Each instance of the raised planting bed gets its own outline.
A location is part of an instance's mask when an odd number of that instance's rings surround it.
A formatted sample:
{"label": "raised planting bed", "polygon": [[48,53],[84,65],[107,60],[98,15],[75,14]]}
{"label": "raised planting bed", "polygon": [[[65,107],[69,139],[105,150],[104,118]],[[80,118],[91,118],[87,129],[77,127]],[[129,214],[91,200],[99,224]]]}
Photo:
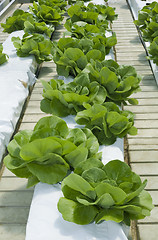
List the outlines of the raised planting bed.
{"label": "raised planting bed", "polygon": [[29,87],[33,85],[36,79],[35,72],[37,68],[37,64],[33,56],[27,58],[23,58],[17,57],[16,51],[11,40],[12,37],[20,37],[25,33],[22,31],[16,31],[18,32],[11,33],[3,44],[3,51],[7,54],[9,58],[7,62],[0,66],[1,79],[0,86],[0,137],[1,141],[0,152],[0,162],[2,157],[15,129],[17,122],[19,118],[25,101],[29,93]]}

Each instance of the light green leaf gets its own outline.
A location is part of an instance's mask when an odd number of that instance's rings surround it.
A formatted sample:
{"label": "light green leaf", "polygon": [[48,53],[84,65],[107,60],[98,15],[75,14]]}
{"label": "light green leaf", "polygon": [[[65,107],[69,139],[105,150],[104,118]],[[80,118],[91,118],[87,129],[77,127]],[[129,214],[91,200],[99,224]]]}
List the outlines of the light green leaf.
{"label": "light green leaf", "polygon": [[38,178],[40,182],[51,184],[55,184],[63,180],[63,179],[67,174],[68,169],[69,171],[69,166],[64,160],[62,157],[56,154],[52,153],[46,155],[47,159],[48,160],[46,160],[42,162],[38,162],[34,161],[28,164],[28,168],[32,174]]}
{"label": "light green leaf", "polygon": [[37,159],[37,160],[49,153],[53,153],[62,154],[62,147],[60,143],[54,140],[50,137],[42,139],[38,139],[25,145],[21,148],[20,155],[26,162],[29,161],[33,161]]}
{"label": "light green leaf", "polygon": [[97,213],[97,208],[93,206],[85,206],[71,200],[69,200],[64,198],[60,198],[58,204],[58,209],[60,213],[62,213],[63,218],[67,221],[76,223],[77,224],[83,225],[91,223],[94,219]]}
{"label": "light green leaf", "polygon": [[73,190],[77,191],[90,198],[94,200],[96,196],[96,194],[93,187],[91,187],[91,185],[85,180],[80,176],[74,173],[72,174],[71,174],[63,180],[63,185],[67,185],[68,187],[73,189]]}
{"label": "light green leaf", "polygon": [[123,210],[109,209],[105,209],[102,211],[96,216],[95,221],[97,223],[101,222],[102,220],[109,221],[113,221],[118,222],[118,223],[123,221],[124,217],[123,214]]}
{"label": "light green leaf", "polygon": [[109,193],[112,197],[116,204],[118,204],[123,203],[127,196],[125,192],[121,189],[118,187],[116,187],[104,182],[105,183],[101,183],[96,186],[95,189],[96,192],[98,197],[100,197],[105,193]]}
{"label": "light green leaf", "polygon": [[86,160],[88,156],[88,149],[84,147],[80,146],[78,147],[73,151],[68,154],[65,155],[65,159],[69,164],[71,167],[76,168],[79,163],[81,163],[81,162]]}

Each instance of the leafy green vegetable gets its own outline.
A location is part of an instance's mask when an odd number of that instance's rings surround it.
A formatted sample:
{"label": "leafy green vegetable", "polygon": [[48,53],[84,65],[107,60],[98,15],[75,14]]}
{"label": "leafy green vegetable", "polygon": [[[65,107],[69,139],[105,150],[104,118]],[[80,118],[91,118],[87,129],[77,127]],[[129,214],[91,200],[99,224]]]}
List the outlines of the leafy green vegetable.
{"label": "leafy green vegetable", "polygon": [[98,103],[102,104],[105,100],[107,95],[105,90],[99,83],[95,82],[88,82],[86,78],[76,78],[76,82],[71,82],[67,84],[64,84],[64,81],[60,80],[56,80],[52,79],[49,83],[42,81],[44,87],[44,91],[43,95],[44,99],[41,102],[41,110],[44,112],[54,114],[63,117],[71,114],[75,114],[79,111],[81,111],[85,109],[84,104],[87,103],[91,104]]}
{"label": "leafy green vegetable", "polygon": [[83,11],[83,10],[87,10],[86,7],[85,7],[83,2],[80,2],[73,5],[69,8],[67,12],[68,12],[68,14],[71,18],[71,22],[73,23],[75,22],[82,21],[86,22],[90,24],[95,24],[97,20],[98,16],[98,13],[96,12],[87,11]]}
{"label": "leafy green vegetable", "polygon": [[33,6],[30,6],[30,10],[37,18],[39,22],[44,21],[46,23],[50,23],[54,25],[55,26],[59,24],[63,19],[62,14],[65,12],[59,9],[61,8],[59,8],[55,9],[50,6],[44,5],[45,4],[40,5],[35,2],[33,2]]}
{"label": "leafy green vegetable", "polygon": [[[55,116],[48,116],[50,117],[45,117],[39,120],[35,127],[33,131],[22,131],[16,134],[13,140],[9,143],[8,148],[9,154],[4,158],[4,163],[9,170],[19,177],[28,178],[28,187],[32,186],[40,181],[45,183],[52,184],[59,182],[69,173],[70,167],[72,171],[79,166],[79,171],[81,175],[83,171],[83,166],[87,160],[90,167],[96,166],[102,167],[100,160],[101,154],[96,152],[98,152],[99,146],[98,142],[96,138],[89,129],[68,129],[65,121]],[[90,162],[91,158],[93,159],[91,164]]]}
{"label": "leafy green vegetable", "polygon": [[64,197],[60,198],[58,204],[58,209],[61,213],[64,219],[68,221],[83,225],[88,224],[94,221],[98,223],[103,220],[112,220],[112,221],[129,223],[131,218],[136,220],[144,218],[150,215],[150,211],[152,210],[153,206],[151,197],[149,193],[143,190],[146,185],[146,180],[142,183],[139,176],[132,172],[129,166],[122,162],[118,160],[113,160],[108,163],[101,169],[95,167],[85,171],[79,176],[74,173],[65,178],[62,183],[62,190]]}
{"label": "leafy green vegetable", "polygon": [[126,104],[126,100],[127,101],[131,102],[135,104],[139,103],[135,100],[131,98],[131,101],[129,97],[132,93],[140,91],[140,87],[139,84],[141,80],[140,76],[138,76],[133,66],[120,66],[112,60],[105,61],[101,62],[97,61],[92,61],[91,59],[91,63],[88,63],[83,71],[81,72],[82,76],[86,75],[86,77],[88,72],[89,81],[96,81],[100,83],[106,90],[109,101],[112,101],[120,105],[122,101],[122,103]]}
{"label": "leafy green vegetable", "polygon": [[44,61],[51,61],[53,57],[52,55],[53,51],[53,46],[52,42],[48,39],[45,39],[43,35],[39,34],[35,34],[29,35],[27,32],[25,35],[24,33],[22,40],[18,37],[12,37],[12,39],[14,46],[17,50],[17,55],[20,57],[26,57],[30,55],[34,55],[37,62],[37,63],[41,63]]}
{"label": "leafy green vegetable", "polygon": [[[105,55],[107,55],[112,47],[116,44],[117,40],[116,41],[116,37],[114,34],[110,37],[107,37],[99,35],[96,36],[91,39],[85,38],[79,39],[67,37],[68,38],[60,38],[57,44],[57,46],[55,46],[55,54],[54,58],[55,62],[59,61],[60,59],[60,57],[62,57],[65,50],[69,48],[77,48],[81,49],[88,58],[88,61],[90,61],[90,59],[98,59],[103,60],[105,59]],[[98,54],[99,56],[94,57],[94,54]],[[91,50],[95,50],[96,51],[91,51]],[[100,56],[101,53],[101,58]]]}
{"label": "leafy green vegetable", "polygon": [[86,9],[88,10],[86,11],[91,11],[99,13],[98,19],[99,18],[100,20],[100,18],[102,19],[103,18],[107,20],[108,21],[113,22],[111,21],[116,20],[118,15],[115,12],[115,8],[107,6],[108,5],[104,5],[89,3]]}
{"label": "leafy green vegetable", "polygon": [[63,10],[65,10],[66,5],[67,7],[67,2],[63,0],[38,0],[37,3],[38,1],[39,5],[42,5],[51,6],[51,7],[56,9],[57,8],[58,9],[59,8]]}
{"label": "leafy green vegetable", "polygon": [[8,56],[7,54],[3,53],[3,46],[4,45],[0,44],[0,65],[1,65],[6,62],[7,62],[9,57]]}
{"label": "leafy green vegetable", "polygon": [[24,24],[24,30],[25,34],[26,32],[30,34],[37,33],[44,34],[50,38],[51,38],[51,36],[54,31],[54,27],[52,26],[47,26],[45,22],[41,22],[39,23],[33,20],[28,20],[30,21],[25,21]]}
{"label": "leafy green vegetable", "polygon": [[99,104],[94,104],[93,106],[87,105],[87,109],[82,111],[78,112],[75,118],[75,119],[77,123],[82,125],[86,125],[86,127],[91,129],[94,134],[97,138],[100,144],[104,144],[106,145],[113,144],[116,140],[117,137],[123,138],[122,137],[126,136],[126,134],[135,135],[137,134],[137,129],[133,126],[134,124],[134,115],[132,112],[128,111],[121,111],[116,104],[115,104],[111,102],[107,102],[101,105]]}
{"label": "leafy green vegetable", "polygon": [[57,70],[58,74],[67,77],[70,75],[76,76],[86,67],[87,63],[91,61],[91,59],[101,61],[105,59],[105,55],[107,55],[112,47],[116,44],[116,37],[115,35],[106,38],[105,36],[97,35],[92,39],[84,38],[80,39],[66,38],[61,38],[56,46],[54,43],[54,49],[55,54],[53,59],[57,66]]}
{"label": "leafy green vegetable", "polygon": [[72,23],[70,19],[68,19],[64,25],[67,30],[68,31],[64,34],[66,35],[80,39],[83,38],[87,38],[92,39],[93,37],[98,35],[105,36],[105,31],[104,27],[98,27],[95,25],[89,24],[83,21],[80,21]]}
{"label": "leafy green vegetable", "polygon": [[91,3],[86,7],[83,2],[78,1],[75,5],[72,5],[68,10],[68,15],[70,16],[71,20],[72,23],[82,21],[95,25],[98,27],[103,27],[103,25],[105,29],[108,29],[109,27],[109,21],[112,22],[115,18],[116,20],[117,16],[115,13],[114,8],[108,6],[102,5],[98,5]]}
{"label": "leafy green vegetable", "polygon": [[24,25],[25,21],[33,21],[34,18],[33,15],[20,9],[19,9],[15,10],[15,11],[12,16],[11,16],[6,19],[6,23],[1,23],[1,25],[4,29],[3,32],[5,32],[12,33],[13,31],[22,30],[24,29]]}
{"label": "leafy green vegetable", "polygon": [[153,61],[157,66],[158,64],[158,37],[154,38],[154,39],[150,45],[149,50],[149,54],[150,54],[148,58],[152,60],[153,60]]}
{"label": "leafy green vegetable", "polygon": [[158,10],[158,3],[156,2],[152,2],[152,3],[143,7],[139,12],[138,16],[138,20],[135,20],[134,23],[139,27],[142,32],[143,38],[146,41],[150,41],[151,43],[154,39],[154,38],[158,36],[158,16],[157,18]]}

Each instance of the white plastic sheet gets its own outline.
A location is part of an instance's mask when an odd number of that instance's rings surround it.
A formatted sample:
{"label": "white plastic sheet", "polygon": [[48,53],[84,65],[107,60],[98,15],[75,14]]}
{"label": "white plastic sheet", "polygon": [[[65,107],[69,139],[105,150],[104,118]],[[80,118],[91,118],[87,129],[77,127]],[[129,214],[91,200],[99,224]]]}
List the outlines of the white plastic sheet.
{"label": "white plastic sheet", "polygon": [[144,2],[140,0],[128,0],[128,2],[131,8],[133,15],[135,19],[138,19],[138,11],[142,9],[146,4],[146,1]]}
{"label": "white plastic sheet", "polygon": [[118,224],[112,221],[105,221],[100,224],[94,224],[94,223],[86,225],[79,225],[65,221],[60,214],[57,209],[57,205],[59,198],[63,195],[60,188],[60,184],[53,185],[43,184],[45,183],[40,183],[36,186],[35,190],[30,213],[27,226],[26,236],[26,240],[75,240],[127,240],[126,236],[120,224]]}
{"label": "white plastic sheet", "polygon": [[32,86],[36,79],[35,77],[35,73],[37,65],[33,56],[25,58],[21,58],[17,56],[16,51],[11,40],[12,36],[22,38],[24,31],[18,31],[10,34],[9,36],[3,44],[3,52],[7,54],[9,58],[8,62],[0,66],[0,162],[11,137],[14,131],[22,110],[22,108],[27,97],[29,92],[28,89],[31,84]]}

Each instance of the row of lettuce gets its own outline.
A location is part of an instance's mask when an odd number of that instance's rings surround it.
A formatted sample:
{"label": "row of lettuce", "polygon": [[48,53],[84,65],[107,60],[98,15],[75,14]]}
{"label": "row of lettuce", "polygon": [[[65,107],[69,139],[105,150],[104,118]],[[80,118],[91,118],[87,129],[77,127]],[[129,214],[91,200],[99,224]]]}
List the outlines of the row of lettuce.
{"label": "row of lettuce", "polygon": [[147,58],[153,60],[153,61],[157,66],[158,64],[158,3],[155,1],[143,7],[139,12],[138,16],[138,20],[135,20],[135,24],[138,26],[142,33],[143,40],[150,43],[148,50],[150,56]]}
{"label": "row of lettuce", "polygon": [[[141,219],[149,215],[153,207],[150,194],[144,190],[147,183],[146,179],[142,184],[140,177],[132,171],[128,165],[118,160],[113,160],[105,165],[101,162],[102,154],[99,150],[99,144],[109,145],[115,142],[118,137],[122,138],[128,134],[136,135],[137,130],[134,126],[134,116],[132,112],[121,110],[120,106],[127,103],[137,104],[136,100],[129,96],[134,92],[139,91],[139,83],[141,79],[132,66],[120,66],[113,60],[105,60],[106,55],[116,43],[116,37],[114,33],[106,37],[110,24],[116,17],[114,9],[106,5],[99,5],[91,3],[85,6],[84,2],[78,1],[66,10],[69,16],[65,24],[66,31],[65,36],[57,42],[50,41],[50,34],[45,34],[57,24],[56,20],[52,20],[51,12],[60,14],[60,21],[63,17],[65,1],[59,0],[39,0],[29,9],[33,12],[33,16],[28,13],[17,14],[19,10],[3,24],[5,31],[12,31],[6,30],[11,20],[9,29],[15,26],[15,21],[23,16],[28,15],[23,22],[19,21],[23,26],[25,33],[22,40],[16,37],[12,39],[18,55],[23,57],[33,53],[38,63],[53,59],[56,64],[58,75],[66,77],[71,76],[71,81],[67,83],[60,79],[52,79],[48,82],[42,81],[43,87],[43,99],[41,103],[41,110],[52,115],[40,119],[32,131],[24,130],[16,134],[8,146],[8,153],[3,162],[9,170],[19,177],[28,178],[28,188],[40,182],[55,184],[61,182],[61,188],[64,196],[58,201],[58,208],[65,220],[79,224],[88,224],[94,221],[98,223],[104,220],[112,220],[118,222],[123,222],[129,225],[131,219]],[[78,128],[70,129],[61,117],[75,115],[76,122],[82,126]],[[53,23],[48,27],[43,21],[50,24],[47,18]],[[54,1],[54,11],[49,8]],[[49,7],[48,13],[45,11],[47,5]],[[44,32],[39,32],[44,27]],[[60,10],[56,10],[57,4]]]}

